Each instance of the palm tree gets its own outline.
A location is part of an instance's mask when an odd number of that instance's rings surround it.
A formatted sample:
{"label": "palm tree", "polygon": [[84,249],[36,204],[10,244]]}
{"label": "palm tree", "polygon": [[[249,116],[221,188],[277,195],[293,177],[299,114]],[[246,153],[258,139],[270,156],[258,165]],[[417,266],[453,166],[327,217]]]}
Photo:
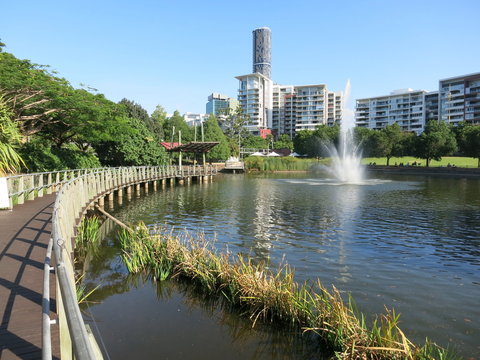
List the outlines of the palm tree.
{"label": "palm tree", "polygon": [[15,150],[14,145],[20,142],[21,135],[16,125],[11,119],[11,113],[4,95],[0,94],[0,176],[4,176],[9,173],[15,173],[18,168],[24,163],[20,155]]}

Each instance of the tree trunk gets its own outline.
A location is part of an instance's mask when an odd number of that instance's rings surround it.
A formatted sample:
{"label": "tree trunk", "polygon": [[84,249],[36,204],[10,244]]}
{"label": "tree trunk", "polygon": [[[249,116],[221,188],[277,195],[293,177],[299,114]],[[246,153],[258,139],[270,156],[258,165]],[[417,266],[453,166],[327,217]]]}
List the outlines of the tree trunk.
{"label": "tree trunk", "polygon": [[389,166],[389,163],[390,157],[385,158],[387,159],[386,164],[386,166]]}
{"label": "tree trunk", "polygon": [[426,167],[430,167],[429,166],[430,159],[428,157],[426,160]]}

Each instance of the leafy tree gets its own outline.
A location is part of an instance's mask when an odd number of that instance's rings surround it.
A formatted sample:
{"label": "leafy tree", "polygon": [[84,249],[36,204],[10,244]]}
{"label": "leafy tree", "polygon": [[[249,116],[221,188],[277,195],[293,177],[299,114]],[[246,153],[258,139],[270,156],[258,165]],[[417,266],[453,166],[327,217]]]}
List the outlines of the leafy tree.
{"label": "leafy tree", "polygon": [[83,89],[75,89],[64,100],[65,106],[70,110],[53,115],[59,120],[46,125],[40,135],[53,141],[58,148],[71,142],[77,144],[78,148],[85,151],[94,143],[112,140],[116,131],[125,126],[125,122],[122,122],[121,109],[118,105],[108,100],[101,94],[93,94]]}
{"label": "leafy tree", "polygon": [[330,144],[336,144],[338,141],[340,131],[338,126],[331,127],[326,125],[319,125],[316,130],[302,130],[297,133],[293,141],[295,152],[302,154],[306,154],[311,157],[327,156],[327,146]]}
{"label": "leafy tree", "polygon": [[366,153],[368,156],[383,157],[387,157],[387,167],[389,164],[390,158],[394,156],[401,156],[403,153],[403,140],[404,136],[399,125],[395,123],[392,125],[388,125],[384,128],[380,130],[369,130],[371,131],[364,141]]}
{"label": "leafy tree", "polygon": [[163,130],[163,126],[167,118],[167,114],[165,110],[161,105],[157,105],[151,116],[150,115],[153,125],[153,129],[152,129],[157,135],[160,139],[165,139],[164,131]]}
{"label": "leafy tree", "polygon": [[376,131],[372,129],[364,127],[355,127],[353,130],[353,140],[356,145],[360,148],[363,155],[366,156],[375,156],[371,154],[373,154],[375,150],[375,146],[374,142],[375,142],[372,138]]}
{"label": "leafy tree", "polygon": [[426,160],[426,166],[428,167],[431,159],[441,160],[442,156],[446,156],[454,153],[457,149],[457,142],[451,128],[443,121],[430,120],[427,124],[423,133],[417,137],[416,144],[415,155],[418,157]]}
{"label": "leafy tree", "polygon": [[318,143],[313,135],[313,130],[299,130],[296,134],[295,138],[293,139],[294,147],[294,151],[298,153],[303,155],[314,156],[315,151],[314,150],[317,146],[321,146],[319,142]]}
{"label": "leafy tree", "polygon": [[23,145],[20,151],[27,167],[31,171],[39,172],[46,171],[71,169],[84,168],[92,168],[101,166],[100,162],[98,158],[91,148],[86,151],[79,149],[76,145],[72,143],[60,148],[54,146],[49,142],[44,139],[37,137],[37,138]]}
{"label": "leafy tree", "polygon": [[480,167],[480,125],[462,125],[459,135],[459,142],[460,148],[466,156],[477,158],[478,162],[477,166]]}
{"label": "leafy tree", "polygon": [[3,95],[0,94],[0,175],[13,172],[23,164],[23,160],[16,150],[15,147],[19,144],[21,137],[19,130],[16,125],[11,119],[12,113],[5,101]]}
{"label": "leafy tree", "polygon": [[219,142],[207,155],[209,159],[214,160],[225,160],[229,158],[230,154],[230,150],[228,140],[221,129],[215,116],[212,113],[204,123],[204,135],[205,141],[217,141]]}
{"label": "leafy tree", "polygon": [[[163,126],[164,134],[166,141],[170,142],[172,138],[172,133],[173,135],[174,142],[178,141],[179,131],[181,131],[181,137],[182,143],[186,143],[193,140],[193,135],[192,130],[178,111],[175,111],[172,117],[166,119]],[[175,129],[175,134],[173,134],[173,129]]]}
{"label": "leafy tree", "polygon": [[225,111],[222,115],[220,125],[223,130],[229,141],[231,153],[239,154],[239,144],[243,143],[244,139],[249,136],[249,132],[244,126],[248,124],[249,116],[245,113],[241,107],[238,107],[233,110],[229,108],[225,109]]}
{"label": "leafy tree", "polygon": [[123,105],[126,113],[127,117],[144,121],[147,125],[149,121],[150,123],[150,116],[149,116],[147,111],[139,104],[125,98],[124,98],[118,103],[122,105]]}
{"label": "leafy tree", "polygon": [[259,136],[250,135],[245,138],[244,138],[242,143],[242,147],[252,149],[266,149],[269,147],[269,143],[268,139],[263,138]]}
{"label": "leafy tree", "polygon": [[55,76],[47,71],[47,67],[33,64],[28,60],[20,60],[11,54],[4,52],[0,52],[0,87],[4,93],[5,100],[12,109],[12,118],[17,124],[23,136],[31,136],[41,131],[47,124],[51,124],[63,120],[59,114],[69,111],[68,104],[68,98],[74,90],[66,80]]}
{"label": "leafy tree", "polygon": [[115,135],[115,140],[95,144],[95,149],[102,164],[109,166],[127,166],[158,165],[166,163],[166,153],[164,148],[156,141],[155,137],[142,120],[134,118],[123,119],[128,123],[130,131],[118,131]]}
{"label": "leafy tree", "polygon": [[294,145],[292,140],[288,134],[282,134],[278,139],[278,140],[274,142],[273,146],[275,149],[279,149],[288,148],[289,150],[293,150],[294,149]]}

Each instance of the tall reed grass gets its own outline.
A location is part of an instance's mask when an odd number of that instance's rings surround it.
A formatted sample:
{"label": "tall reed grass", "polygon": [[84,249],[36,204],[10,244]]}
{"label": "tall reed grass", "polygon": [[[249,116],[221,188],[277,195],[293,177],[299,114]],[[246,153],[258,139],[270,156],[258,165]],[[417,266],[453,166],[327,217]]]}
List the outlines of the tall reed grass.
{"label": "tall reed grass", "polygon": [[256,264],[249,257],[216,252],[211,244],[201,235],[194,238],[186,234],[183,238],[163,229],[150,229],[143,224],[138,224],[133,231],[123,230],[119,235],[119,241],[123,252],[122,257],[130,273],[150,275],[159,280],[170,278],[184,279],[194,284],[199,291],[208,296],[221,296],[233,306],[238,308],[252,319],[254,326],[257,321],[277,322],[300,329],[306,332],[314,332],[333,358],[344,359],[454,359],[458,357],[452,352],[442,348],[427,340],[423,346],[418,346],[410,342],[398,326],[399,316],[392,309],[378,316],[371,326],[367,325],[364,315],[357,311],[352,300],[345,302],[336,288],[329,290],[319,281],[314,284],[298,284],[294,279],[294,270],[286,264],[275,271],[268,270],[264,263]]}
{"label": "tall reed grass", "polygon": [[320,160],[312,159],[300,159],[293,157],[267,157],[251,156],[244,159],[245,166],[248,171],[273,172],[271,171],[305,171],[309,170],[314,166],[324,162],[324,159]]}

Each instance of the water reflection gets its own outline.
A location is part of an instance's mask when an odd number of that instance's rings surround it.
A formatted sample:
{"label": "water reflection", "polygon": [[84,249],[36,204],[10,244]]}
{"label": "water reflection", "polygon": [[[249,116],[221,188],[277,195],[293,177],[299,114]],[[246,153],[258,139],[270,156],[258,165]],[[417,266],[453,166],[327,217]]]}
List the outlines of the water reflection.
{"label": "water reflection", "polygon": [[411,176],[385,176],[372,184],[361,186],[334,186],[326,180],[296,175],[279,175],[269,176],[225,176],[198,186],[166,188],[160,192],[126,202],[121,209],[115,209],[114,213],[124,222],[142,220],[150,224],[159,223],[176,227],[180,232],[185,228],[191,231],[204,230],[208,237],[216,237],[218,246],[236,252],[250,253],[258,259],[279,263],[284,259],[295,268],[298,281],[320,279],[325,285],[334,284],[344,292],[351,292],[362,310],[368,314],[382,312],[385,305],[402,313],[402,327],[413,340],[423,342],[426,336],[444,345],[457,344],[465,355],[480,354],[480,348],[475,339],[480,337],[480,325],[470,320],[480,318],[478,303],[480,295],[480,180],[445,179]]}

